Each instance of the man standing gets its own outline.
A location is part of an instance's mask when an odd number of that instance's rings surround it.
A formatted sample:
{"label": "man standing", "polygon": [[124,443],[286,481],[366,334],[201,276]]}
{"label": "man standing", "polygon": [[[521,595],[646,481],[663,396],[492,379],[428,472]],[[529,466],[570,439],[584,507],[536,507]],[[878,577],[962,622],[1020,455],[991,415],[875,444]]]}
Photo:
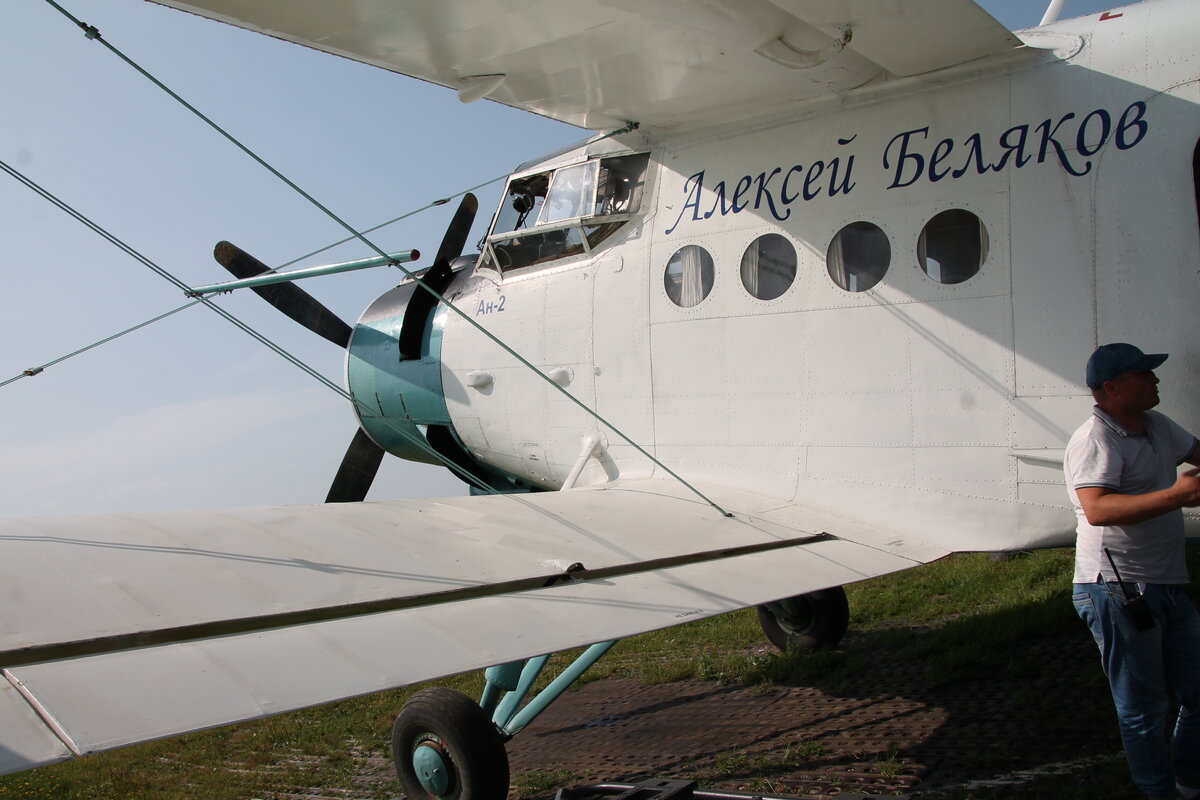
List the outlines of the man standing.
{"label": "man standing", "polygon": [[[1167,359],[1167,354],[1145,354],[1132,344],[1117,343],[1100,346],[1087,361],[1086,379],[1096,401],[1092,416],[1072,435],[1063,460],[1068,490],[1078,518],[1073,603],[1096,640],[1117,711],[1125,751],[1134,783],[1151,798],[1200,798],[1200,616],[1184,592],[1189,579],[1185,562],[1182,508],[1200,505],[1200,468],[1177,475],[1177,467],[1184,462],[1200,467],[1200,442],[1163,414],[1149,410],[1159,403],[1155,369]],[[1165,730],[1170,692],[1182,706],[1169,746]]]}

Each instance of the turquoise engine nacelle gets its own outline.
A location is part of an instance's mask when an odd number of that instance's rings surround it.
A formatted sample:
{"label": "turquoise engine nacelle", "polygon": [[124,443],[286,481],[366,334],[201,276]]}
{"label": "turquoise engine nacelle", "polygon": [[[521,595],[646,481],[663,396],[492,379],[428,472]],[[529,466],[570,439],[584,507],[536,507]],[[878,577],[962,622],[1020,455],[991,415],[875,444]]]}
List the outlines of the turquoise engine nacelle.
{"label": "turquoise engine nacelle", "polygon": [[[353,332],[347,351],[347,383],[360,424],[369,437],[387,452],[407,460],[435,464],[454,464],[460,477],[467,475],[497,491],[523,491],[528,489],[513,477],[478,462],[466,449],[453,427],[444,396],[441,364],[442,340],[448,309],[417,284],[408,281],[379,297],[361,316]],[[422,280],[447,296],[472,278],[475,256],[456,259],[451,269],[427,272]]]}
{"label": "turquoise engine nacelle", "polygon": [[416,283],[405,283],[382,295],[360,317],[349,344],[347,358],[347,382],[361,427],[378,444],[388,452],[404,459],[429,463],[442,463],[430,450],[426,433],[430,425],[449,428],[451,424],[443,394],[440,355],[446,309],[441,305],[425,314],[419,356],[402,358],[399,343],[406,314],[415,293],[426,293]]}

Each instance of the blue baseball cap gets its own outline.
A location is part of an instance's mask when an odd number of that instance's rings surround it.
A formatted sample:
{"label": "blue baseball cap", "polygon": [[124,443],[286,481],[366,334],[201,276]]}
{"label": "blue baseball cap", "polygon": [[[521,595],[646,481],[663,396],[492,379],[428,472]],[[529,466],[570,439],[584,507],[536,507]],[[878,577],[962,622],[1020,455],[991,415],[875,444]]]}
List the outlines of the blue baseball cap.
{"label": "blue baseball cap", "polygon": [[1126,372],[1144,372],[1156,369],[1168,358],[1168,354],[1146,354],[1134,345],[1126,343],[1111,343],[1098,347],[1089,358],[1086,367],[1086,383],[1090,389],[1100,389],[1106,381],[1115,379],[1119,375]]}

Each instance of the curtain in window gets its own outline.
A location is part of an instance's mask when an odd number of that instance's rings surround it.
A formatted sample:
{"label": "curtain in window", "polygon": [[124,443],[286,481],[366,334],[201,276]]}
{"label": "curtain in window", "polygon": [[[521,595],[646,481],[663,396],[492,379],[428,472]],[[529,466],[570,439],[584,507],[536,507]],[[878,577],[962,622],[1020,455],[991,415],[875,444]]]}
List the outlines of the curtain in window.
{"label": "curtain in window", "polygon": [[928,224],[919,235],[917,247],[917,255],[919,264],[929,277],[936,281],[941,282],[940,265],[935,261],[930,261],[927,250],[927,238]]}
{"label": "curtain in window", "polygon": [[691,307],[700,303],[704,298],[701,249],[695,246],[689,246],[682,249],[679,254],[682,262],[682,276],[681,307]]}
{"label": "curtain in window", "polygon": [[830,275],[837,285],[848,291],[857,291],[853,286],[853,276],[849,274],[846,268],[844,248],[844,228],[832,241],[827,254],[827,268]]}
{"label": "curtain in window", "polygon": [[755,242],[744,253],[741,265],[741,278],[746,289],[753,297],[761,297],[760,290],[760,264],[761,246],[760,242]]}

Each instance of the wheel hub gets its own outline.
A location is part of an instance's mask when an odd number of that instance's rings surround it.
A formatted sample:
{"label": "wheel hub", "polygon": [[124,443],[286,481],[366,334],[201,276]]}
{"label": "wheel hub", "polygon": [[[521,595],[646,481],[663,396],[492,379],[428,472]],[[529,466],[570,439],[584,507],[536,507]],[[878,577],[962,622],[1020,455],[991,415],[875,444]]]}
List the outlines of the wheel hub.
{"label": "wheel hub", "polygon": [[772,610],[781,628],[793,635],[804,634],[811,628],[813,620],[813,611],[811,604],[796,598],[790,598],[772,605]]}
{"label": "wheel hub", "polygon": [[453,772],[443,746],[435,740],[428,739],[419,743],[413,750],[412,761],[414,771],[422,787],[431,794],[439,797],[447,795],[453,786]]}

